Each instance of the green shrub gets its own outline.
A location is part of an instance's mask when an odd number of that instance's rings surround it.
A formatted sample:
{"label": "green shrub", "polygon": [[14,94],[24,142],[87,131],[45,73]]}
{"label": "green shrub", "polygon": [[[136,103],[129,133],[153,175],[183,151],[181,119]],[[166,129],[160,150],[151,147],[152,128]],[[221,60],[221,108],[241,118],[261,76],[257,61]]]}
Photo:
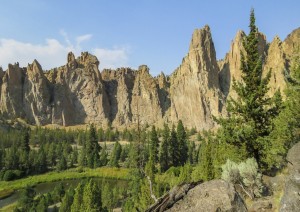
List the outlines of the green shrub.
{"label": "green shrub", "polygon": [[9,181],[14,180],[15,176],[14,172],[12,170],[8,170],[4,172],[6,173],[3,175],[3,180],[5,181]]}
{"label": "green shrub", "polygon": [[240,186],[248,196],[252,199],[255,197],[260,197],[262,193],[263,189],[262,181],[262,177],[261,173],[259,173],[258,169],[258,165],[255,159],[254,158],[250,158],[245,161],[238,164],[229,160],[223,165],[222,166],[222,176],[221,178],[226,181]]}

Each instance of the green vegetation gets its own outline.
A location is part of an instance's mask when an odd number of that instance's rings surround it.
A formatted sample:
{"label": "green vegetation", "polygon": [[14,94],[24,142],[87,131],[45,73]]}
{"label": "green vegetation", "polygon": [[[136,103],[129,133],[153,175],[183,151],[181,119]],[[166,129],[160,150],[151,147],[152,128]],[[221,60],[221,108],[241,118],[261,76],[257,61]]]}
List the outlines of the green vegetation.
{"label": "green vegetation", "polygon": [[262,180],[262,176],[259,172],[258,169],[258,165],[255,159],[254,158],[250,158],[245,161],[238,164],[229,160],[222,166],[222,179],[226,180],[227,181],[240,186],[251,199],[255,197],[261,197],[263,189]]}
{"label": "green vegetation", "polygon": [[58,181],[70,179],[93,178],[119,179],[127,180],[129,176],[129,169],[123,168],[100,167],[95,169],[83,168],[78,168],[70,169],[66,171],[62,172],[49,172],[44,174],[27,177],[23,179],[20,179],[8,182],[6,181],[0,181],[0,192],[6,192],[11,189],[16,190],[21,188],[25,188],[27,186],[32,186],[41,183]]}
{"label": "green vegetation", "polygon": [[[283,101],[278,90],[273,97],[268,97],[270,71],[266,77],[262,77],[262,58],[258,50],[258,30],[255,24],[254,10],[250,12],[250,31],[243,41],[245,52],[242,56],[241,62],[242,80],[233,82],[233,89],[238,97],[228,99],[227,104],[228,116],[216,119],[220,126],[216,132],[207,131],[196,132],[195,128],[186,130],[181,120],[170,128],[166,123],[162,129],[150,127],[119,131],[110,127],[105,130],[101,128],[97,129],[92,123],[87,130],[44,129],[39,127],[31,129],[0,131],[0,198],[10,195],[15,189],[25,189],[17,207],[19,211],[28,211],[32,210],[43,211],[52,204],[61,203],[60,211],[82,211],[83,209],[91,211],[110,211],[121,204],[124,211],[144,211],[160,196],[176,185],[187,182],[205,181],[213,179],[221,178],[240,186],[242,191],[252,199],[262,195],[262,173],[272,175],[283,168],[286,163],[286,155],[289,148],[300,139],[300,51],[295,52],[290,73],[286,73],[288,87]],[[65,190],[61,185],[48,194],[36,195],[31,186],[39,183],[82,178],[98,178],[123,179],[128,180],[128,186],[125,191],[120,188],[112,188],[106,182],[100,187],[92,180],[84,180],[77,187]],[[195,141],[190,141],[193,136]],[[108,141],[114,141],[110,145]]]}
{"label": "green vegetation", "polygon": [[219,139],[241,152],[243,151],[241,160],[245,160],[247,158],[254,157],[258,163],[260,167],[264,169],[268,166],[263,159],[269,154],[266,139],[269,136],[273,129],[273,121],[278,115],[281,109],[281,104],[282,104],[280,92],[276,92],[272,98],[268,97],[267,93],[269,89],[268,84],[271,76],[271,72],[268,73],[266,77],[262,77],[262,73],[263,67],[262,62],[262,58],[259,54],[258,45],[258,30],[255,24],[254,10],[252,10],[250,17],[250,32],[243,41],[243,45],[245,49],[245,54],[242,54],[241,64],[242,78],[241,82],[233,81],[233,89],[237,95],[237,99],[229,98],[227,104],[228,118],[222,118],[218,120],[221,127],[219,135]]}

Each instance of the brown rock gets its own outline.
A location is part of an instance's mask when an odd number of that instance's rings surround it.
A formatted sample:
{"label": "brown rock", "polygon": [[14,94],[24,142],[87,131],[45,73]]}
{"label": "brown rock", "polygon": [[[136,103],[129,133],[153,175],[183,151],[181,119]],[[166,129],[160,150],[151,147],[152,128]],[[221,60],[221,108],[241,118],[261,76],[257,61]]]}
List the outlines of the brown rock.
{"label": "brown rock", "polygon": [[296,50],[299,50],[300,46],[300,28],[298,28],[294,30],[290,33],[284,41],[282,47],[283,45],[283,50],[286,55],[286,56],[289,60],[292,59],[293,55],[294,55]]}
{"label": "brown rock", "polygon": [[[224,60],[220,64],[219,62],[220,70],[219,76],[220,80],[220,87],[225,97],[229,97],[236,98],[237,96],[235,92],[234,92],[232,88],[234,78],[237,82],[242,80],[241,75],[242,77],[241,66],[241,57],[242,57],[241,53],[245,55],[245,50],[243,46],[243,41],[245,38],[246,34],[242,31],[238,31],[236,36],[234,40],[232,41],[229,53],[227,53]],[[267,45],[266,41],[266,37],[264,34],[260,33],[258,35],[258,49],[263,61],[266,55]]]}
{"label": "brown rock", "polygon": [[280,90],[282,94],[284,94],[284,90],[286,87],[286,82],[284,76],[284,72],[286,69],[286,62],[285,55],[282,48],[282,43],[279,37],[277,35],[271,43],[268,49],[268,53],[266,59],[263,71],[263,76],[267,76],[266,75],[270,70],[271,72],[271,76],[269,84],[270,89],[269,91],[269,95],[272,96],[278,89]]}
{"label": "brown rock", "polygon": [[212,115],[218,116],[221,107],[219,99],[220,97],[218,73],[219,69],[216,59],[216,54],[209,27],[205,26],[203,29],[199,29],[194,31],[188,55],[184,58],[182,63],[178,69],[170,76],[170,97],[171,101],[170,116],[170,120],[175,123],[180,119],[183,121],[184,125],[190,128],[195,127],[198,129],[209,129],[213,127],[214,123],[212,119]]}
{"label": "brown rock", "polygon": [[24,110],[27,120],[31,123],[38,125],[43,125],[47,124],[51,121],[51,117],[50,96],[50,91],[48,81],[44,76],[42,68],[38,62],[38,61],[34,60],[33,63],[28,65],[27,68],[26,75],[24,80],[23,91],[24,96],[23,100]]}
{"label": "brown rock", "polygon": [[142,125],[151,124],[155,124],[158,120],[162,119],[162,112],[159,99],[158,92],[158,87],[155,80],[149,73],[149,69],[146,65],[141,65],[138,69],[132,93],[132,108],[133,122],[137,124],[138,118]]}
{"label": "brown rock", "polygon": [[[99,62],[96,57],[85,52],[75,61],[79,64],[78,68],[74,69],[70,66],[63,66],[57,69],[55,74],[52,75],[55,76],[53,88],[52,118],[52,123],[66,126],[92,122],[107,125],[108,119],[107,119],[109,108],[109,106],[106,94],[104,90],[100,73],[98,69]],[[73,59],[72,54],[69,54],[71,60]]]}
{"label": "brown rock", "polygon": [[132,104],[131,106],[132,98],[132,91],[134,86],[135,76],[135,71],[128,68],[122,68],[115,70],[105,70],[101,73],[105,87],[108,97],[110,108],[109,114],[110,114],[109,118],[113,126],[129,126],[132,122]]}
{"label": "brown rock", "polygon": [[1,93],[0,108],[1,112],[9,117],[22,117],[24,116],[23,105],[22,106],[23,100],[23,87],[24,69],[23,69],[19,67],[19,63],[15,63],[14,65],[10,64],[8,66],[8,70],[7,70],[2,78]]}

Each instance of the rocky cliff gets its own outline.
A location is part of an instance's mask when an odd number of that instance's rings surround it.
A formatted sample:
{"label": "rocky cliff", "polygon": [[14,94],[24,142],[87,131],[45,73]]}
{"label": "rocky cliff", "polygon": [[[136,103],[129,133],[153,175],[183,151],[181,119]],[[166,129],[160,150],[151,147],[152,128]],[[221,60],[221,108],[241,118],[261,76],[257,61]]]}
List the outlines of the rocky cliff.
{"label": "rocky cliff", "polygon": [[217,116],[219,115],[222,105],[220,100],[221,98],[221,94],[219,86],[219,80],[218,76],[219,72],[219,68],[217,63],[215,50],[209,26],[205,26],[203,29],[199,29],[194,31],[188,54],[183,60],[180,66],[170,77],[170,97],[171,101],[170,116],[170,120],[173,122],[177,122],[180,118],[187,127],[196,127],[199,129],[207,129],[212,128],[214,124],[212,119],[212,115]]}
{"label": "rocky cliff", "polygon": [[[275,37],[271,43],[267,43],[266,36],[259,32],[259,52],[261,56],[263,63],[263,76],[266,76],[269,71],[271,72],[271,76],[269,84],[270,88],[269,95],[272,96],[276,90],[280,90],[283,95],[286,86],[285,75],[287,73],[289,73],[290,68],[290,64],[294,53],[299,49],[300,41],[300,27],[288,35],[286,39],[282,42],[278,36]],[[220,72],[219,76],[220,86],[222,93],[227,97],[231,96],[231,97],[235,98],[236,96],[232,89],[232,85],[233,79],[237,80],[241,80],[241,70],[240,72],[241,64],[241,54],[245,53],[243,46],[243,40],[246,34],[242,31],[238,31],[237,35],[231,44],[230,51],[226,54],[224,59],[219,62]]]}
{"label": "rocky cliff", "polygon": [[[125,127],[135,126],[138,122],[142,125],[151,124],[161,125],[163,122],[176,123],[180,118],[188,128],[195,127],[199,129],[209,129],[215,126],[212,116],[218,116],[224,112],[224,106],[227,96],[235,97],[232,88],[232,81],[241,79],[240,63],[241,53],[244,52],[243,46],[244,32],[239,31],[232,43],[229,51],[223,60],[217,61],[214,45],[209,26],[195,30],[193,34],[187,55],[183,59],[181,65],[169,76],[165,76],[163,73],[156,77],[152,77],[149,73],[149,68],[145,65],[140,66],[137,71],[130,68],[121,68],[114,70],[103,70],[101,74],[98,68],[100,62],[96,57],[86,52],[77,58],[71,52],[67,56],[67,61],[65,65],[45,72],[39,63],[35,60],[25,68],[20,67],[18,63],[8,65],[8,69],[4,71],[0,67],[0,111],[4,117],[11,118],[21,117],[30,123],[38,125],[57,124],[65,126],[90,123],[94,123],[104,126],[110,124],[117,127]],[[300,29],[295,29],[283,42],[277,37],[268,45],[265,35],[259,34],[259,49],[264,65],[264,75],[271,70],[270,96],[279,88],[282,92],[286,86],[284,74],[289,72],[291,59],[300,44]]]}

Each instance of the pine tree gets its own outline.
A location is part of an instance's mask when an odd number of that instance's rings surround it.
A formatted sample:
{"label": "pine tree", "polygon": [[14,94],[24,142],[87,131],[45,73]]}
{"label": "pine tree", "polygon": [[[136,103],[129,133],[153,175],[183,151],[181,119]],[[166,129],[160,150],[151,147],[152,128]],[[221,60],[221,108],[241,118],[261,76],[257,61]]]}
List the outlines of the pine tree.
{"label": "pine tree", "polygon": [[272,120],[277,116],[280,102],[276,102],[274,98],[269,98],[267,95],[268,89],[268,84],[271,76],[269,71],[266,77],[262,77],[262,72],[263,68],[262,64],[262,60],[258,50],[258,30],[255,24],[255,18],[254,11],[252,8],[250,16],[250,31],[243,41],[243,45],[245,49],[245,54],[242,53],[241,61],[242,81],[238,82],[234,80],[233,83],[233,89],[237,95],[237,99],[230,98],[227,105],[228,117],[227,119],[222,118],[217,121],[222,126],[220,139],[230,144],[234,144],[238,148],[246,147],[247,153],[247,157],[254,157],[262,167],[262,162],[263,150],[266,144],[265,137],[269,135],[272,130]]}
{"label": "pine tree", "polygon": [[21,195],[19,202],[19,206],[23,209],[25,210],[23,211],[29,211],[29,210],[33,204],[34,202],[34,198],[36,194],[33,188],[28,186],[26,188],[22,190]]}
{"label": "pine tree", "polygon": [[62,155],[60,159],[58,164],[57,165],[57,171],[62,171],[67,169],[68,168],[67,165],[67,161],[64,155]]}
{"label": "pine tree", "polygon": [[177,126],[177,132],[178,150],[180,155],[179,156],[179,163],[182,167],[184,165],[188,158],[188,152],[187,139],[187,135],[182,122],[180,119]]}
{"label": "pine tree", "polygon": [[71,206],[73,202],[74,198],[73,198],[75,193],[74,189],[70,188],[66,194],[64,196],[62,200],[61,207],[60,205],[59,211],[62,212],[71,211]]}
{"label": "pine tree", "polygon": [[152,126],[152,129],[150,135],[150,155],[152,156],[154,163],[157,163],[158,161],[158,154],[159,142],[156,130],[154,126]]}
{"label": "pine tree", "polygon": [[286,95],[286,100],[284,106],[282,110],[278,116],[274,121],[274,129],[267,138],[267,142],[265,147],[263,151],[264,154],[263,161],[266,165],[266,169],[269,170],[281,168],[285,163],[285,158],[289,148],[296,142],[299,141],[300,135],[300,97],[299,93],[300,87],[300,51],[299,46],[293,54],[294,56],[291,61],[291,69],[290,73],[286,73],[287,87],[285,91]]}
{"label": "pine tree", "polygon": [[171,159],[169,154],[170,144],[169,138],[170,140],[170,130],[167,124],[164,124],[164,127],[162,135],[162,143],[160,147],[159,154],[159,159],[160,169],[163,173],[164,172],[168,169],[171,162]]}
{"label": "pine tree", "polygon": [[84,187],[83,192],[82,202],[82,206],[81,207],[82,211],[101,211],[102,209],[101,194],[100,190],[95,182],[91,179]]}
{"label": "pine tree", "polygon": [[150,155],[148,162],[146,163],[145,170],[145,174],[149,177],[152,182],[154,181],[154,176],[156,172],[155,163],[153,156],[154,155]]}
{"label": "pine tree", "polygon": [[117,141],[116,141],[112,152],[110,158],[110,163],[109,161],[110,166],[115,167],[119,167],[119,161],[122,149],[122,148],[119,142]]}
{"label": "pine tree", "polygon": [[129,146],[129,150],[127,162],[127,167],[130,168],[138,168],[139,161],[138,148],[138,144],[134,143],[131,142]]}
{"label": "pine tree", "polygon": [[168,170],[170,162],[169,151],[168,152],[169,148],[168,141],[162,141],[162,143],[160,149],[159,157],[159,161],[161,172],[166,172],[164,171]]}
{"label": "pine tree", "polygon": [[83,199],[82,194],[83,196],[83,189],[84,187],[82,183],[79,183],[75,190],[75,193],[72,205],[71,206],[71,212],[81,212],[82,210],[81,206]]}
{"label": "pine tree", "polygon": [[197,152],[195,142],[191,141],[190,140],[188,147],[188,160],[190,164],[193,164],[197,162]]}
{"label": "pine tree", "polygon": [[98,141],[96,131],[94,124],[91,124],[90,127],[88,136],[88,140],[86,144],[86,151],[87,163],[88,167],[93,168],[97,167],[100,164],[99,159],[99,153],[101,149],[100,144],[99,146]]}
{"label": "pine tree", "polygon": [[30,137],[30,128],[27,128],[24,130],[23,131],[22,135],[23,134],[20,146],[21,149],[26,152],[29,153],[30,149],[29,143]]}
{"label": "pine tree", "polygon": [[173,166],[179,166],[180,164],[180,157],[179,146],[175,129],[175,127],[173,124],[170,137],[170,145],[169,154],[171,159],[172,165]]}
{"label": "pine tree", "polygon": [[106,142],[105,142],[104,146],[101,150],[100,155],[100,166],[106,166],[108,162],[108,158],[107,158],[108,156]]}

